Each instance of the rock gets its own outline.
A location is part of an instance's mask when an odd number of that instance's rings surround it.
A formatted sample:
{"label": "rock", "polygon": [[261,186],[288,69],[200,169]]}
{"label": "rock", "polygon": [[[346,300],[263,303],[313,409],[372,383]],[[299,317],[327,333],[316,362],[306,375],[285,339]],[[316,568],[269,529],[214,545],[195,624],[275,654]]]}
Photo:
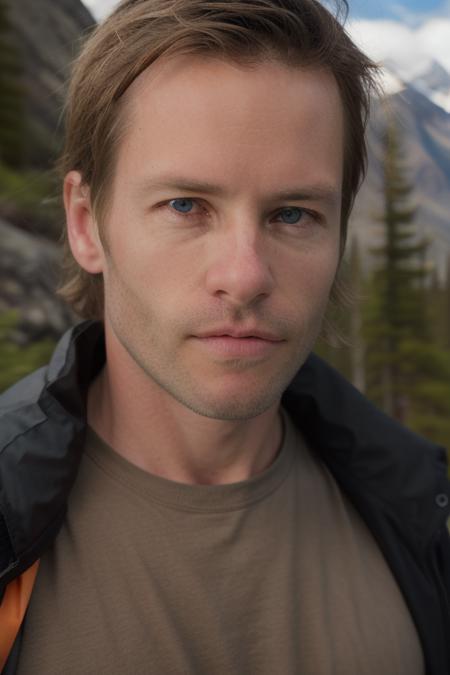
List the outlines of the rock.
{"label": "rock", "polygon": [[[27,169],[46,170],[52,167],[62,145],[62,132],[61,117],[65,88],[71,64],[78,51],[81,39],[95,26],[95,20],[80,0],[7,0],[9,27],[9,39],[15,45],[20,67],[20,89],[23,93],[25,114],[24,143],[25,152],[18,170]],[[68,307],[55,293],[58,283],[58,272],[61,252],[58,245],[42,236],[58,238],[61,220],[45,223],[45,211],[41,212],[37,200],[35,209],[25,209],[19,201],[10,205],[16,216],[14,225],[7,221],[7,208],[3,209],[3,220],[0,219],[0,312],[13,309],[19,313],[19,325],[13,336],[15,343],[26,344],[46,338],[57,339],[76,319]],[[47,198],[55,198],[52,193]]]}
{"label": "rock", "polygon": [[67,328],[75,322],[76,318],[64,301],[57,297],[55,293],[58,282],[60,258],[60,249],[56,244],[24,232],[4,221],[0,220],[0,311],[16,310],[19,314],[19,324],[14,336],[14,341],[21,344],[26,344],[45,338],[57,339]]}
{"label": "rock", "polygon": [[22,88],[24,92],[29,141],[26,160],[34,166],[47,168],[54,161],[60,149],[62,139],[61,116],[66,82],[68,78],[70,66],[79,49],[80,41],[96,24],[94,18],[80,0],[10,0],[8,14],[16,46],[19,52],[22,71]]}

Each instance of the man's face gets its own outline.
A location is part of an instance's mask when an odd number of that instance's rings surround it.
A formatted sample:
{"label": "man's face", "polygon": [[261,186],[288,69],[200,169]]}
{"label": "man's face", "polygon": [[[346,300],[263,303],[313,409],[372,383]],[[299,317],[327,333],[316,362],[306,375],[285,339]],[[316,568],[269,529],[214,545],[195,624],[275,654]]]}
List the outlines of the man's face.
{"label": "man's face", "polygon": [[107,245],[103,261],[105,288],[105,327],[117,354],[162,394],[205,416],[221,419],[249,419],[277,405],[282,393],[309,353],[317,337],[339,261],[339,229],[343,159],[343,112],[337,86],[330,73],[315,69],[295,69],[269,62],[249,70],[214,59],[184,56],[158,62],[141,75],[128,91],[126,105],[127,130],[119,150],[108,219],[103,225]]}

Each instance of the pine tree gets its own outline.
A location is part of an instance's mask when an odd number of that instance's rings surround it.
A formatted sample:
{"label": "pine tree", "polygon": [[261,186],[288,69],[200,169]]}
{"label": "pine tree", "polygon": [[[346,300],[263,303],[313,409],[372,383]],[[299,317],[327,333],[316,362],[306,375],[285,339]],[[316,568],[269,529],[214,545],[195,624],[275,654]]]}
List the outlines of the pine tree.
{"label": "pine tree", "polygon": [[447,263],[446,276],[444,288],[443,293],[444,298],[443,307],[443,312],[445,321],[444,336],[444,346],[450,350],[450,254],[447,259]]}
{"label": "pine tree", "polygon": [[399,140],[394,125],[388,124],[383,139],[383,186],[384,208],[378,219],[383,228],[383,244],[371,250],[378,261],[371,281],[371,301],[368,308],[366,324],[368,380],[369,391],[389,414],[402,420],[405,416],[405,401],[403,379],[402,349],[405,341],[414,337],[424,338],[426,331],[426,322],[423,311],[423,303],[420,296],[423,283],[424,271],[420,261],[424,254],[426,246],[425,241],[417,242],[414,222],[415,210],[410,204],[412,189],[405,177],[405,171],[401,164]]}
{"label": "pine tree", "polygon": [[2,311],[0,314],[0,393],[24,376],[45,364],[48,360],[54,348],[54,343],[47,339],[35,342],[26,346],[18,346],[13,339],[14,331],[20,320],[19,313],[15,311]]}
{"label": "pine tree", "polygon": [[[450,269],[441,273],[436,266],[432,269],[431,277],[431,281],[427,290],[427,305],[429,309],[429,314],[431,318],[431,328],[433,341],[443,349],[450,349]],[[448,265],[450,266],[450,257],[449,255]]]}
{"label": "pine tree", "polygon": [[383,141],[383,186],[384,208],[379,218],[383,231],[383,244],[371,250],[377,263],[367,288],[368,301],[365,314],[364,329],[366,344],[366,370],[369,396],[389,414],[421,433],[443,443],[450,443],[450,354],[433,342],[427,301],[431,280],[426,258],[428,242],[418,237],[417,229],[414,223],[416,212],[412,205],[412,188],[407,179],[405,168],[400,160],[401,148],[397,130],[389,123]]}

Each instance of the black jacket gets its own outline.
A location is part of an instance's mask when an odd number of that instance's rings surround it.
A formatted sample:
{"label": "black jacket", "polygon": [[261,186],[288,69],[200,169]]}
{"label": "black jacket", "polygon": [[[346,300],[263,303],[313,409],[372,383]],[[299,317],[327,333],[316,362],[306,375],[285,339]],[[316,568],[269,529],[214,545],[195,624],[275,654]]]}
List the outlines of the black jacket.
{"label": "black jacket", "polygon": [[[428,675],[450,675],[450,539],[446,524],[450,511],[450,486],[448,481],[445,451],[408,431],[376,409],[335,371],[312,354],[284,394],[283,404],[366,522],[377,541],[405,597],[422,643]],[[58,345],[48,367],[40,369],[14,386],[0,397],[0,599],[7,584],[34,563],[54,540],[64,519],[68,495],[76,477],[85,429],[85,399],[89,382],[102,367],[105,358],[102,324],[86,321],[66,333]],[[14,675],[20,647],[20,633],[2,674]]]}

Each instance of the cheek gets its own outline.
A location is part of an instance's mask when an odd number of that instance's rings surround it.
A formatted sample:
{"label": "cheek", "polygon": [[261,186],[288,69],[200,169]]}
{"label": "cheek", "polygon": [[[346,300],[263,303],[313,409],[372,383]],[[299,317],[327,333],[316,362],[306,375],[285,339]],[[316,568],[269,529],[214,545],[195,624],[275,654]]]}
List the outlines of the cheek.
{"label": "cheek", "polygon": [[163,324],[176,318],[187,303],[188,286],[192,281],[194,269],[192,256],[190,257],[189,269],[182,265],[179,256],[143,244],[139,246],[136,242],[122,242],[122,248],[117,243],[111,253],[105,277],[105,291],[110,314],[130,324],[151,321]]}
{"label": "cheek", "polygon": [[316,304],[320,306],[322,301],[326,301],[333,285],[338,268],[339,260],[338,247],[333,247],[324,245],[322,249],[309,252],[302,256],[298,256],[294,262],[290,265],[290,272],[285,282],[296,292],[297,297],[303,298],[305,303],[313,306]]}
{"label": "cheek", "polygon": [[138,221],[128,228],[128,232],[133,231],[133,237],[128,236],[126,231],[120,232],[113,243],[111,255],[124,277],[132,279],[139,284],[157,283],[163,285],[178,282],[181,276],[187,277],[188,273],[194,272],[197,251],[192,250],[192,246],[187,246],[185,242],[178,242],[170,238],[163,232],[147,223]]}
{"label": "cheek", "polygon": [[145,238],[137,236],[134,231],[132,237],[128,235],[122,236],[122,232],[110,242],[107,270],[107,275],[110,279],[111,284],[115,283],[127,287],[137,293],[142,289],[153,287],[154,281],[161,273],[162,262],[160,256],[156,255]]}

